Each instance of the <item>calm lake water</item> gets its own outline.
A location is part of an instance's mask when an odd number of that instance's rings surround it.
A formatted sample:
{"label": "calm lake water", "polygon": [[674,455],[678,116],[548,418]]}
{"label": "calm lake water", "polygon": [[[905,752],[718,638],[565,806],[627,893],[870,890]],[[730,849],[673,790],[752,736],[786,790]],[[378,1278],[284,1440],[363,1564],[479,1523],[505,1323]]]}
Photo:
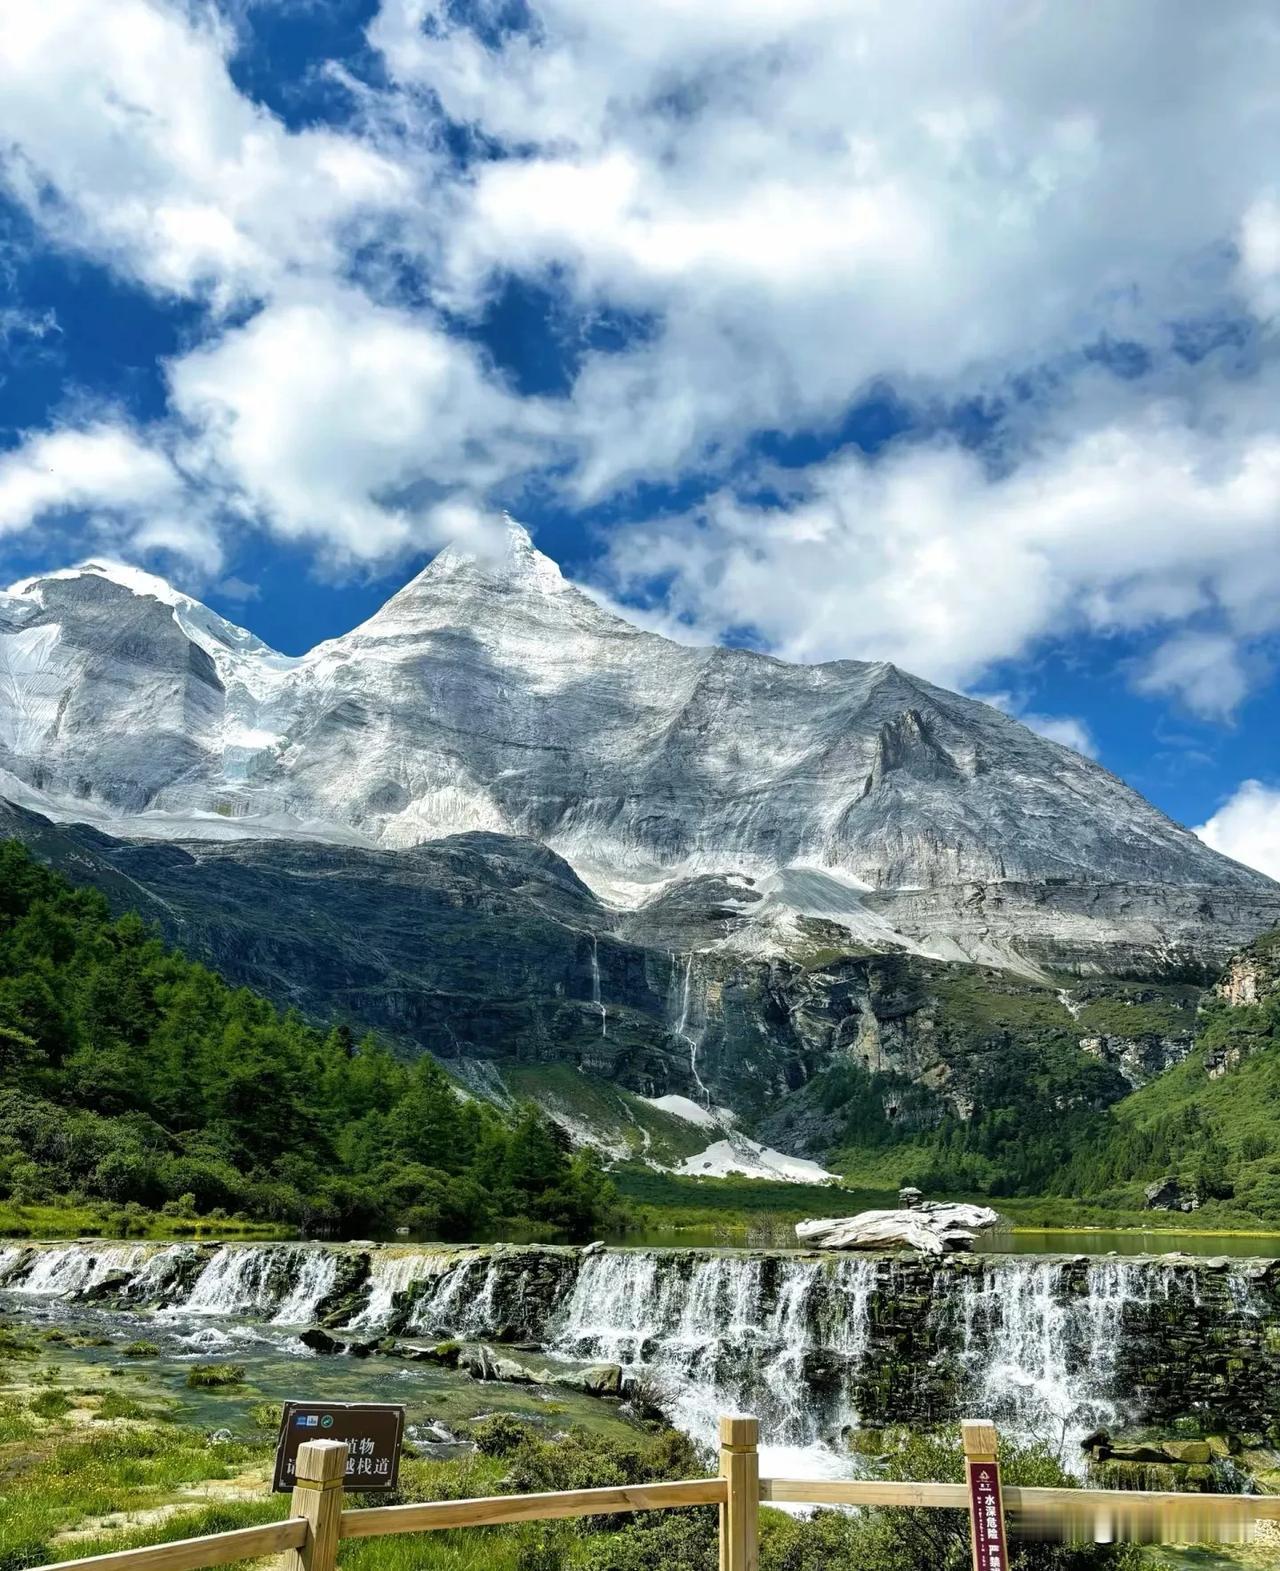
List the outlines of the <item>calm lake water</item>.
{"label": "calm lake water", "polygon": [[[1280,1235],[1170,1233],[1156,1230],[1001,1231],[978,1239],[976,1252],[1015,1254],[1157,1255],[1169,1253],[1240,1258],[1280,1258]],[[764,1223],[748,1230],[721,1228],[656,1229],[619,1234],[605,1239],[612,1246],[640,1248],[796,1248],[794,1229],[790,1224]]]}

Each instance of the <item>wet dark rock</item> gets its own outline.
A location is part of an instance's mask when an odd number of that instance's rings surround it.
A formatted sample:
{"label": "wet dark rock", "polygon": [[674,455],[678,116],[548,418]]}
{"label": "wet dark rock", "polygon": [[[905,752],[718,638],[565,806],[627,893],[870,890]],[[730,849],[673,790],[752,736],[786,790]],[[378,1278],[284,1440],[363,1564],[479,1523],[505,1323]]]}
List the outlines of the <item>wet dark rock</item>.
{"label": "wet dark rock", "polygon": [[347,1346],[320,1327],[312,1327],[299,1332],[299,1339],[304,1345],[316,1353],[328,1356],[342,1354]]}
{"label": "wet dark rock", "polygon": [[350,1324],[368,1304],[371,1273],[371,1256],[366,1250],[339,1253],[336,1263],[334,1281],[330,1290],[315,1306],[315,1318],[319,1325],[331,1328]]}
{"label": "wet dark rock", "polygon": [[103,1301],[118,1298],[128,1287],[132,1279],[132,1273],[124,1270],[116,1270],[110,1272],[99,1281],[86,1288],[80,1296],[86,1301]]}
{"label": "wet dark rock", "polygon": [[323,1327],[314,1326],[299,1332],[299,1340],[311,1350],[321,1355],[345,1355],[359,1358],[368,1357],[378,1349],[377,1341],[343,1339],[334,1336]]}

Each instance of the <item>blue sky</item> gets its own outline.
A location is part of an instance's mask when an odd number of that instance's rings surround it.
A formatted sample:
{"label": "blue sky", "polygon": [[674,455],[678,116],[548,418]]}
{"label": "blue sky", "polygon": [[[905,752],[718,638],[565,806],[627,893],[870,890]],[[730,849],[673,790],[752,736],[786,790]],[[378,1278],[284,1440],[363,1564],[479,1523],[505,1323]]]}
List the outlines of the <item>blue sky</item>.
{"label": "blue sky", "polygon": [[1000,703],[1039,729],[1083,748],[1226,850],[1280,875],[1280,437],[1275,316],[1280,309],[1280,21],[1262,0],[1221,10],[1132,0],[1098,11],[910,0],[891,8],[851,0],[271,0],[46,0],[0,17],[0,583],[97,552],[155,569],[291,653],[354,625],[451,537],[487,542],[504,507],[576,578],[674,636],[742,642],[794,659],[881,658]]}

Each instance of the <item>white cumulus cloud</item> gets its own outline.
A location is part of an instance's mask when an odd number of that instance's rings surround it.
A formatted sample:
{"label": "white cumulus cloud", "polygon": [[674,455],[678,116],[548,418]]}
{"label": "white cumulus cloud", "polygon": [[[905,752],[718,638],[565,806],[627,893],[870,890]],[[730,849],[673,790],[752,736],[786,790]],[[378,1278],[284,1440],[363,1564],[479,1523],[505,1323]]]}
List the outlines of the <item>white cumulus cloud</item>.
{"label": "white cumulus cloud", "polygon": [[1021,657],[1050,634],[1172,631],[1197,614],[1219,619],[1224,631],[1197,636],[1173,633],[1135,678],[1149,690],[1173,693],[1197,712],[1222,717],[1241,700],[1246,684],[1236,645],[1280,623],[1280,439],[1264,431],[1235,436],[1197,432],[1172,411],[1152,411],[1057,443],[996,478],[977,457],[950,441],[903,447],[876,462],[844,454],[797,477],[766,476],[793,494],[761,504],[724,489],[691,515],[636,526],[614,537],[611,562],[618,584],[635,594],[654,584],[665,611],[715,637],[746,626],[769,646],[794,659],[885,658],[949,685],[971,685],[992,663]]}
{"label": "white cumulus cloud", "polygon": [[1251,779],[1243,782],[1234,795],[1205,823],[1194,832],[1212,848],[1280,880],[1280,788],[1269,787],[1259,780]]}
{"label": "white cumulus cloud", "polygon": [[318,128],[292,133],[237,90],[227,71],[233,36],[211,6],[167,4],[160,0],[42,0],[0,8],[0,179],[59,241],[103,257],[160,292],[205,293],[222,302],[263,294],[291,270],[333,269],[342,261],[344,230],[364,219],[404,209],[410,196],[407,176],[396,163],[359,139]]}
{"label": "white cumulus cloud", "polygon": [[498,273],[553,276],[585,305],[602,301],[653,314],[656,331],[628,355],[589,355],[574,396],[584,448],[575,494],[588,499],[634,477],[705,462],[709,445],[736,443],[747,431],[829,420],[875,378],[992,385],[1012,365],[1077,347],[1102,333],[1167,339],[1167,324],[1191,309],[1240,309],[1272,275],[1279,102],[1272,88],[1280,47],[1274,9],[1258,0],[1223,8],[1165,7],[1154,0],[1094,9],[913,0],[886,7],[850,0],[611,3],[607,0],[531,0],[532,28],[504,30],[502,6],[480,3],[484,37],[449,0],[384,0],[370,33],[397,85],[511,152],[476,166],[452,213],[443,257],[447,287],[462,304],[482,296]]}
{"label": "white cumulus cloud", "polygon": [[355,288],[332,286],[284,293],[245,324],[175,362],[171,369],[172,405],[193,435],[184,448],[184,461],[237,510],[257,519],[282,538],[311,541],[336,562],[377,562],[442,542],[461,515],[446,504],[482,493],[533,462],[532,436],[553,434],[553,418],[534,401],[519,402],[490,379],[471,345],[442,331],[429,318],[376,304]]}
{"label": "white cumulus cloud", "polygon": [[[648,621],[703,640],[743,629],[790,658],[887,657],[936,679],[966,686],[1051,639],[1124,635],[1129,682],[1220,720],[1266,675],[1280,621],[1280,367],[1270,331],[1280,302],[1280,28],[1273,5],[1049,7],[1034,2],[826,0],[529,0],[527,27],[500,0],[382,0],[367,33],[387,78],[353,80],[347,123],[294,128],[237,88],[231,68],[240,37],[207,0],[46,0],[0,8],[0,180],[52,243],[93,256],[154,293],[209,304],[166,369],[169,406],[148,428],[101,416],[34,431],[0,463],[0,528],[11,533],[78,509],[88,530],[209,563],[247,528],[311,546],[324,567],[384,567],[529,496],[568,509],[610,500],[604,589],[643,598]],[[833,430],[854,401],[887,385],[926,423],[969,400],[994,431],[980,454],[947,437],[892,445],[874,462],[849,449],[794,470],[765,471],[752,458],[760,434]],[[523,397],[469,331],[510,276],[548,289],[579,340],[566,398]],[[706,504],[680,517],[645,517],[635,483],[696,481]],[[602,312],[643,326],[605,352],[587,333]],[[1094,362],[1109,343],[1147,369],[1127,381]],[[1087,750],[1077,719],[1047,716],[1042,725]],[[458,128],[500,156],[454,159]],[[1195,355],[1177,353],[1184,329],[1203,340]]]}

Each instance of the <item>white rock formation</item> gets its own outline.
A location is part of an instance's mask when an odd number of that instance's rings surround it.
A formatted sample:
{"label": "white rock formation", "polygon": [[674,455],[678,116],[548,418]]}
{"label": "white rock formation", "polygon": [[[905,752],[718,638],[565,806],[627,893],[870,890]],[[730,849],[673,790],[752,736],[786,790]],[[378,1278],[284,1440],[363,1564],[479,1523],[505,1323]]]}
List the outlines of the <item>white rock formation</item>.
{"label": "white rock formation", "polygon": [[963,1204],[926,1203],[912,1209],[872,1210],[844,1219],[815,1219],[799,1222],[795,1230],[799,1243],[813,1247],[843,1250],[874,1250],[909,1247],[933,1254],[970,1249],[978,1233],[990,1229],[1001,1221],[997,1212],[982,1206]]}

